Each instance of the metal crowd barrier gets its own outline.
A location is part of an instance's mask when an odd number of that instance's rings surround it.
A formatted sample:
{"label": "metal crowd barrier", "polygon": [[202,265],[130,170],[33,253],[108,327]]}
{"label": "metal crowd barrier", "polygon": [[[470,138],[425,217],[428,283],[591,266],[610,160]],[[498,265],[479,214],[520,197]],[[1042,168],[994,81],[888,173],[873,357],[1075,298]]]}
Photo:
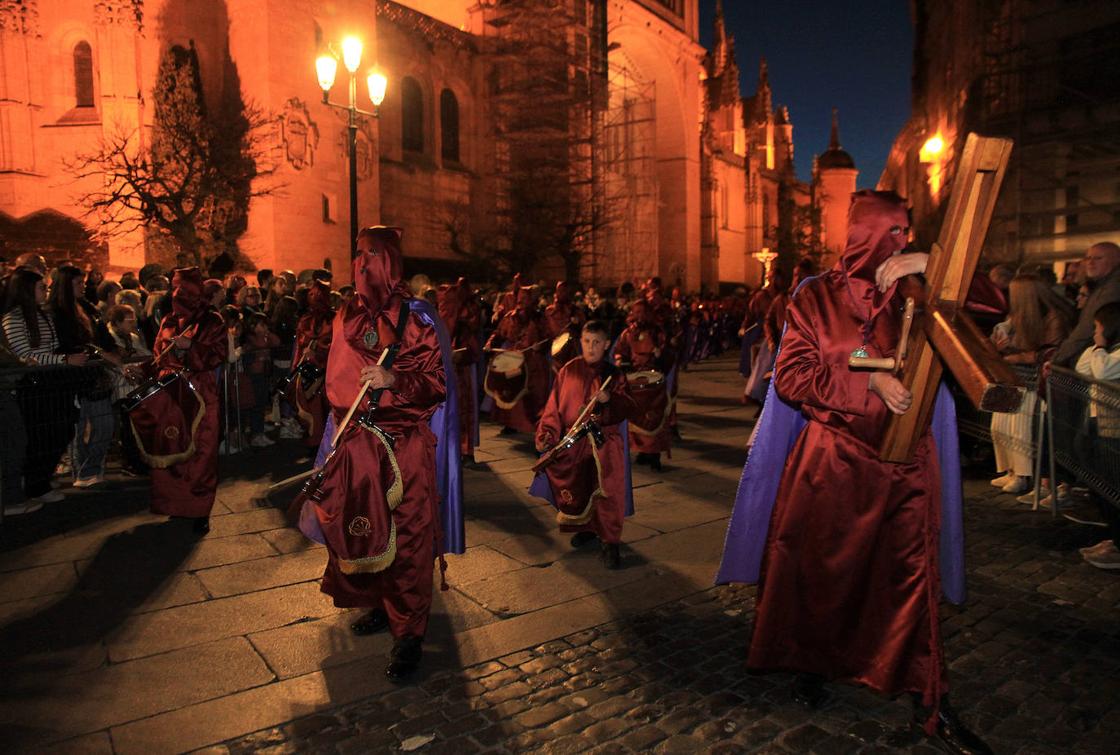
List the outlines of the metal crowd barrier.
{"label": "metal crowd barrier", "polygon": [[1046,428],[1050,451],[1048,460],[1051,480],[1055,480],[1058,465],[1075,476],[1078,481],[1112,505],[1120,507],[1120,384],[1095,380],[1067,368],[1053,367],[1047,381],[1047,417]]}
{"label": "metal crowd barrier", "polygon": [[243,452],[245,444],[240,405],[242,372],[239,363],[227,363],[218,368],[219,378],[222,394],[223,432],[225,454],[233,454]]}
{"label": "metal crowd barrier", "polygon": [[0,369],[0,421],[4,425],[0,437],[0,512],[4,504],[22,500],[24,488],[39,488],[36,496],[50,491],[50,481],[64,456],[74,440],[80,414],[79,396],[90,394],[98,385],[104,369],[96,366],[45,366]]}

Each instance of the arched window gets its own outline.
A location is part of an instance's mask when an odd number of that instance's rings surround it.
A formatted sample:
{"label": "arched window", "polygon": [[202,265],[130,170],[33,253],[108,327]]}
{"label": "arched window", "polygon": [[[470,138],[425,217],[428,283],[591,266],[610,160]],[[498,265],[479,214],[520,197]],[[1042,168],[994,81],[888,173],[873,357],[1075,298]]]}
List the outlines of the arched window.
{"label": "arched window", "polygon": [[94,107],[94,89],[92,51],[89,43],[84,40],[75,45],[73,52],[73,61],[76,107]]}
{"label": "arched window", "polygon": [[441,157],[444,162],[460,162],[459,117],[459,108],[457,99],[451,89],[445,89],[441,92],[440,101],[441,150]]}
{"label": "arched window", "polygon": [[402,81],[401,87],[402,109],[402,147],[404,151],[419,152],[424,152],[424,110],[422,89],[415,79],[406,76]]}

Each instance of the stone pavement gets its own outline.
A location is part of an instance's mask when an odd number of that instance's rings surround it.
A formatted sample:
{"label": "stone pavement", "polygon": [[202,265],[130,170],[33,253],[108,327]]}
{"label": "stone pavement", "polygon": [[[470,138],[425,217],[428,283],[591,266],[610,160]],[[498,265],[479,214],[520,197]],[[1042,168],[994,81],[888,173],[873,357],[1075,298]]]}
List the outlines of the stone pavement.
{"label": "stone pavement", "polygon": [[[324,554],[285,526],[279,509],[253,503],[263,483],[295,472],[298,449],[287,447],[241,455],[227,464],[211,535],[196,543],[181,524],[146,514],[144,485],[117,481],[109,492],[74,493],[62,504],[5,524],[0,562],[0,637],[5,685],[0,697],[0,737],[8,750],[157,752],[186,750],[302,752],[477,751],[851,752],[932,751],[906,731],[909,705],[845,687],[823,711],[811,714],[789,702],[790,676],[746,674],[741,663],[753,606],[753,587],[710,587],[753,413],[739,407],[732,362],[718,359],[684,374],[680,415],[685,439],[664,474],[636,473],[637,515],[626,522],[625,569],[606,573],[591,552],[572,552],[540,502],[525,496],[532,457],[526,439],[484,437],[483,469],[468,472],[468,555],[449,558],[451,591],[438,595],[422,674],[416,684],[394,689],[381,674],[389,638],[353,638],[347,630],[348,617],[317,591]],[[1002,753],[1115,752],[1120,736],[1120,577],[1083,565],[1075,548],[1094,542],[1100,532],[1034,513],[979,480],[966,484],[970,601],[942,611],[956,704]]]}

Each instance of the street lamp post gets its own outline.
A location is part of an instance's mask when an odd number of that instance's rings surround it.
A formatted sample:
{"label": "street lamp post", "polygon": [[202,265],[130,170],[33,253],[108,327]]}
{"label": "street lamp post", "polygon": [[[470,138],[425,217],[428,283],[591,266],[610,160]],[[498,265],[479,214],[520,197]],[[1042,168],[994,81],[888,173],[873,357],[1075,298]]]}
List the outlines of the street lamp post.
{"label": "street lamp post", "polygon": [[318,82],[323,94],[322,100],[324,104],[348,112],[348,124],[350,231],[351,257],[355,256],[358,231],[357,158],[357,137],[359,116],[379,117],[379,108],[385,97],[387,82],[386,76],[375,70],[370,71],[366,80],[369,96],[374,108],[372,112],[362,110],[357,107],[357,72],[361,64],[362,42],[357,37],[347,36],[341,43],[342,61],[349,74],[349,105],[338,104],[330,101],[329,94],[335,82],[339,58],[332,52],[322,54],[316,60],[316,71]]}

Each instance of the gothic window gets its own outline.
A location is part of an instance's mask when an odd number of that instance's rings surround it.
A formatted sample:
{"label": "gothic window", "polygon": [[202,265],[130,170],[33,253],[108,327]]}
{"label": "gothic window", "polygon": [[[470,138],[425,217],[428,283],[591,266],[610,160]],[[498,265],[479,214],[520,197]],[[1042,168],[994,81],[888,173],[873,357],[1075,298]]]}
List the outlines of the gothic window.
{"label": "gothic window", "polygon": [[424,113],[422,89],[416,80],[410,77],[405,77],[402,81],[401,87],[402,139],[402,149],[407,152],[424,152]]}
{"label": "gothic window", "polygon": [[444,162],[460,162],[460,128],[459,107],[456,96],[450,89],[444,89],[440,96],[441,157]]}
{"label": "gothic window", "polygon": [[86,107],[90,108],[94,107],[94,89],[92,51],[88,42],[82,41],[74,46],[73,55],[75,106],[81,108]]}

